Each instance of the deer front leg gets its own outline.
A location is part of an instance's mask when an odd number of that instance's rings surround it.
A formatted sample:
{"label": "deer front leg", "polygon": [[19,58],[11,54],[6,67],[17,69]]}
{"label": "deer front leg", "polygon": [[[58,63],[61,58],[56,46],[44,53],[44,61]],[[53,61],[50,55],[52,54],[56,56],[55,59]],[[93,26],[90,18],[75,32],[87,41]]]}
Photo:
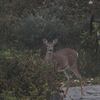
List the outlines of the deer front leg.
{"label": "deer front leg", "polygon": [[60,100],[64,100],[64,98],[66,98],[69,87],[69,77],[67,73],[66,74],[66,70],[63,70],[63,72],[68,81],[67,89],[64,83],[62,81],[60,88],[60,96],[62,99]]}

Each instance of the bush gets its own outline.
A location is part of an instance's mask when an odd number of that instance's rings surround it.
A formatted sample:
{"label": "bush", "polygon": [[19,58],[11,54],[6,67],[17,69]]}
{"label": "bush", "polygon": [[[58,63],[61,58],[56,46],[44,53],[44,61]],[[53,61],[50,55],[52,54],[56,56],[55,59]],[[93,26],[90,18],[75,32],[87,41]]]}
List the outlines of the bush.
{"label": "bush", "polygon": [[[32,99],[33,100],[44,100],[49,97],[52,91],[56,91],[57,89],[60,78],[58,77],[57,79],[57,75],[56,71],[53,66],[49,65],[45,65],[43,62],[43,61],[38,53],[28,52],[30,51],[25,52],[9,51],[10,52],[9,55],[4,56],[1,61],[2,61],[2,66],[0,68],[1,72],[3,71],[2,77],[0,79],[0,85],[1,95],[4,96],[5,94],[8,99],[6,100],[9,100],[9,98],[14,98],[14,99],[16,98],[10,95],[12,93],[10,92],[11,90],[14,94],[14,96],[22,98],[23,97],[28,97]],[[6,57],[9,56],[11,57]],[[10,96],[12,97],[9,97]]]}
{"label": "bush", "polygon": [[1,94],[0,95],[0,100],[19,100],[13,95],[12,91],[5,91]]}

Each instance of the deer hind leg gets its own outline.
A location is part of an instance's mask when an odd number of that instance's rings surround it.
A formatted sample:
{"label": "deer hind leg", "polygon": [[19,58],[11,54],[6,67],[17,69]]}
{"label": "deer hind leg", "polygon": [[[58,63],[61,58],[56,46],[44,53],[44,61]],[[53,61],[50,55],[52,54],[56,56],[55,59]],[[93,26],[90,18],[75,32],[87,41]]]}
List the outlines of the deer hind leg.
{"label": "deer hind leg", "polygon": [[75,68],[71,70],[74,74],[80,81],[81,91],[81,95],[85,95],[83,93],[83,86],[81,74],[79,72],[77,68]]}

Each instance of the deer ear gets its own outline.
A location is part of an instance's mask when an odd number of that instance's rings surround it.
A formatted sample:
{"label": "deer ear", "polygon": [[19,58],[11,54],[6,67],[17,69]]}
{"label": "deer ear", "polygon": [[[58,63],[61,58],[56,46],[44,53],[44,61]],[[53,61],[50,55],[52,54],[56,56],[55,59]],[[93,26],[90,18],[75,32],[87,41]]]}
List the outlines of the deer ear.
{"label": "deer ear", "polygon": [[43,39],[43,43],[47,45],[48,41],[45,39]]}
{"label": "deer ear", "polygon": [[54,40],[53,41],[54,46],[58,41],[58,39],[56,39]]}

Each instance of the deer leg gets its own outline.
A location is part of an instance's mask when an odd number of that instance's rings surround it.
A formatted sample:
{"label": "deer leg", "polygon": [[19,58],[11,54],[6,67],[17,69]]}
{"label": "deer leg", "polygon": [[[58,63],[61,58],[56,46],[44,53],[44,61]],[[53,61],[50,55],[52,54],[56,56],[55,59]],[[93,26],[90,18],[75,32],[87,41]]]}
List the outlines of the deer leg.
{"label": "deer leg", "polygon": [[74,74],[80,81],[81,91],[81,95],[84,95],[83,91],[83,87],[82,84],[83,86],[82,79],[82,78],[78,70],[77,69],[73,69],[71,70]]}
{"label": "deer leg", "polygon": [[68,81],[68,83],[65,93],[66,96],[68,91],[68,90],[70,86],[70,78],[67,72],[65,71],[67,70],[64,70],[64,74]]}
{"label": "deer leg", "polygon": [[84,95],[83,90],[83,86],[82,79],[80,79],[81,91],[81,95]]}
{"label": "deer leg", "polygon": [[83,85],[82,78],[80,77],[76,77],[79,78],[80,82],[81,92],[81,96],[84,95],[83,90]]}

